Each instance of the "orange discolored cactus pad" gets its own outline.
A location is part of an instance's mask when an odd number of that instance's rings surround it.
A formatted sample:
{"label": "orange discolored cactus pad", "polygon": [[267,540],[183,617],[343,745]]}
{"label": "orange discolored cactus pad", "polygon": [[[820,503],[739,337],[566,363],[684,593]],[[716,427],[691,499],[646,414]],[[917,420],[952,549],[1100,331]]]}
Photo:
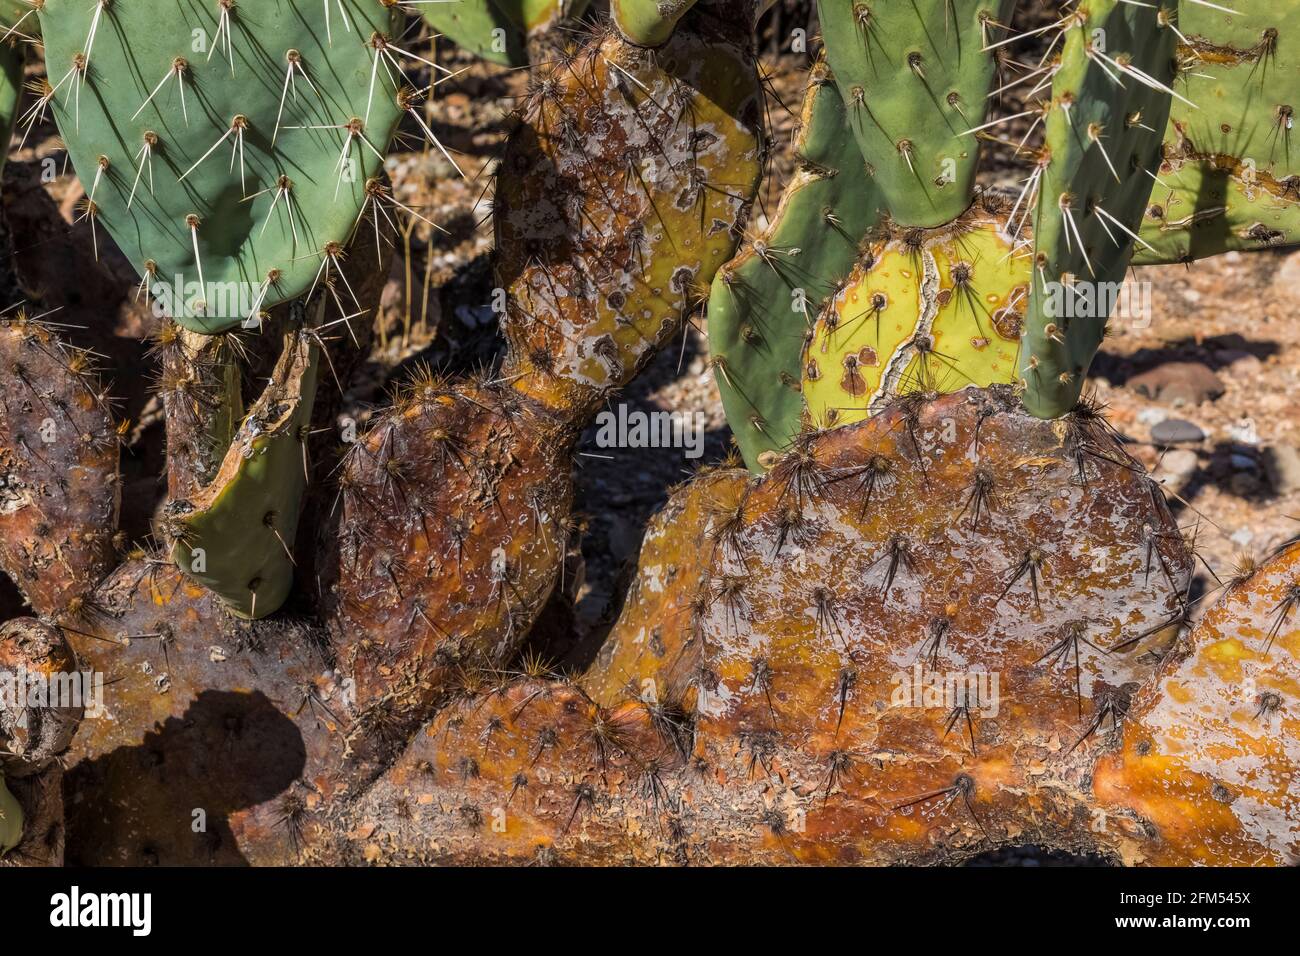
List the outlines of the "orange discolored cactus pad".
{"label": "orange discolored cactus pad", "polygon": [[1104,823],[1120,847],[1125,862],[1167,866],[1210,865],[1297,865],[1300,861],[1300,639],[1300,546],[1294,543],[1253,571],[1230,583],[1222,599],[1210,608],[1132,708],[1125,723],[1122,748],[1102,759],[1094,773],[1094,790]]}
{"label": "orange discolored cactus pad", "polygon": [[118,473],[119,432],[91,367],[88,354],[61,343],[52,331],[20,312],[0,321],[0,488],[0,567],[18,586],[37,615],[57,619],[75,609],[114,563],[113,539],[120,500]]}
{"label": "orange discolored cactus pad", "polygon": [[[428,859],[526,862],[543,857],[557,862],[846,863],[952,862],[1000,845],[1028,842],[1113,855],[1116,847],[1095,831],[1088,776],[1098,756],[1119,732],[1135,694],[1153,676],[1184,610],[1192,559],[1158,491],[1090,407],[1054,424],[1029,417],[1005,388],[930,398],[908,397],[859,425],[806,436],[761,479],[731,469],[709,472],[675,496],[649,533],[630,598],[600,657],[560,716],[527,711],[556,692],[478,680],[467,702],[440,716],[365,802],[359,819],[373,859],[410,861],[400,848],[428,844]],[[598,773],[583,743],[601,722],[647,729],[627,734],[617,772]],[[489,826],[516,778],[542,783],[547,812]],[[599,809],[579,839],[567,827],[574,802]],[[399,797],[412,810],[398,824],[381,808]],[[640,772],[642,789],[629,789],[630,767]]]}
{"label": "orange discolored cactus pad", "polygon": [[569,682],[538,677],[500,677],[484,681],[439,714],[414,740],[396,764],[351,812],[352,837],[367,861],[491,863],[554,862],[598,864],[648,862],[674,855],[672,833],[659,818],[670,802],[670,779],[685,757],[677,725],[661,721],[640,701],[604,709]]}
{"label": "orange discolored cactus pad", "polygon": [[516,389],[548,406],[580,417],[628,381],[701,301],[716,270],[730,256],[742,230],[761,171],[761,95],[752,55],[707,20],[652,51],[630,44],[612,31],[534,81],[519,128],[511,137],[498,178],[495,200],[499,280],[507,292],[504,326],[512,347],[504,373]]}
{"label": "orange discolored cactus pad", "polygon": [[566,552],[572,492],[568,454],[572,434],[534,404],[507,389],[463,383],[445,384],[423,376],[401,391],[395,404],[349,452],[340,477],[340,523],[322,580],[339,668],[353,679],[363,727],[375,724],[370,744],[402,744],[430,714],[452,677],[461,669],[503,665],[518,647],[556,581]]}

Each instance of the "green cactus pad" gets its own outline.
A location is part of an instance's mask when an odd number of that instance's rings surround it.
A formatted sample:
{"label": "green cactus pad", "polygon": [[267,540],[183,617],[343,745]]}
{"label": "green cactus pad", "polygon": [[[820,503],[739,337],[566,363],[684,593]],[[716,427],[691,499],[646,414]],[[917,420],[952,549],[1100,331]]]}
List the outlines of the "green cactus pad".
{"label": "green cactus pad", "polygon": [[1241,9],[1236,15],[1199,4],[1182,3],[1175,22],[1184,39],[1178,43],[1178,91],[1197,106],[1176,99],[1171,105],[1158,182],[1154,186],[1139,235],[1148,245],[1134,249],[1133,264],[1185,262],[1233,250],[1250,251],[1300,242],[1300,144],[1294,139],[1296,114],[1300,109],[1300,10],[1293,5],[1223,4]]}
{"label": "green cactus pad", "polygon": [[21,806],[6,786],[3,774],[0,774],[0,857],[15,847],[21,842],[24,820]]}
{"label": "green cactus pad", "polygon": [[38,12],[43,3],[39,0],[35,3],[24,0],[0,0],[0,39],[27,38],[40,38],[40,28]]}
{"label": "green cactus pad", "polygon": [[1089,366],[1103,336],[1114,295],[1123,281],[1159,160],[1160,139],[1168,118],[1176,34],[1158,23],[1159,9],[1115,0],[1095,0],[1068,15],[1046,120],[1045,143],[1035,175],[1040,176],[1034,230],[1034,271],[1020,359],[1020,376],[1025,386],[1024,404],[1032,414],[1045,418],[1059,417],[1076,405]]}
{"label": "green cactus pad", "polygon": [[174,539],[173,559],[183,571],[225,600],[239,616],[259,619],[277,610],[288,595],[293,579],[292,547],[296,533],[301,499],[307,483],[305,448],[315,394],[319,348],[315,335],[304,331],[285,334],[283,351],[269,385],[247,415],[215,478],[190,501],[173,501],[167,506],[168,534]]}
{"label": "green cactus pad", "polygon": [[511,67],[521,67],[529,65],[528,40],[531,34],[551,29],[564,19],[577,19],[587,8],[590,0],[445,0],[435,0],[420,6],[422,16],[438,33],[449,38],[462,48],[488,61]]}
{"label": "green cactus pad", "polygon": [[80,0],[48,0],[40,14],[53,112],[87,194],[80,209],[79,226],[109,232],[136,269],[150,273],[151,288],[167,313],[189,330],[213,334],[236,326],[256,308],[264,309],[305,294],[320,277],[325,249],[345,244],[371,198],[368,182],[382,168],[382,156],[423,65],[400,52],[393,9],[363,0],[288,0],[275,4],[236,4],[223,0],[184,5],[156,0],[88,4]]}
{"label": "green cactus pad", "polygon": [[611,0],[611,15],[620,32],[629,40],[643,46],[659,46],[668,40],[680,19],[694,6],[696,0]]}
{"label": "green cactus pad", "polygon": [[0,169],[2,169],[7,155],[19,109],[22,95],[25,60],[25,49],[21,41],[14,37],[7,40],[0,40],[0,129],[4,137],[5,148],[0,151]]}
{"label": "green cactus pad", "polygon": [[737,443],[750,469],[762,472],[765,453],[784,451],[801,430],[800,356],[806,334],[822,304],[854,264],[860,242],[877,222],[881,194],[869,177],[855,141],[845,134],[844,105],[823,63],[816,64],[811,73],[795,147],[801,165],[785,191],[770,228],[759,238],[746,242],[740,252],[713,279],[708,306],[708,332],[717,384]]}
{"label": "green cactus pad", "polygon": [[451,0],[451,2],[434,2],[423,4],[419,7],[422,17],[434,30],[450,39],[459,47],[483,59],[506,66],[522,67],[528,64],[524,38],[519,26],[492,0]]}
{"label": "green cactus pad", "polygon": [[819,0],[818,6],[828,61],[847,107],[848,123],[895,220],[909,226],[934,227],[952,220],[969,205],[980,141],[966,132],[982,126],[995,66],[995,50],[989,48],[1004,35],[992,23],[1005,23],[1013,4],[1008,0]]}

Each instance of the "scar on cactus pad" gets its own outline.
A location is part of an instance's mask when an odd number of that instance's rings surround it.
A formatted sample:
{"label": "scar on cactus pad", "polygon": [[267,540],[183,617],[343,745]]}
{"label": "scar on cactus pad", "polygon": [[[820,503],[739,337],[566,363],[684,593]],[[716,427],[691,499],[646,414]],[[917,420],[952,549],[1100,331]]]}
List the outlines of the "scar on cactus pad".
{"label": "scar on cactus pad", "polygon": [[1030,275],[1029,253],[1008,240],[997,217],[989,213],[1000,206],[991,196],[950,226],[934,230],[888,228],[888,237],[872,243],[817,319],[804,350],[802,391],[813,427],[826,428],[861,420],[904,395],[915,392],[942,393],[1014,381]]}

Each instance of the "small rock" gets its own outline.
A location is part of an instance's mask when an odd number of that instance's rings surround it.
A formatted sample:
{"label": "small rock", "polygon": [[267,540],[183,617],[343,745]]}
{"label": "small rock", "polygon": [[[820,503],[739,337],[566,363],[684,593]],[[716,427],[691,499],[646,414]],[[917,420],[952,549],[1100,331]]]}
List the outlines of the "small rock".
{"label": "small rock", "polygon": [[1255,472],[1258,468],[1258,462],[1254,456],[1237,453],[1233,453],[1230,457],[1230,465],[1235,472]]}
{"label": "small rock", "polygon": [[1279,494],[1289,494],[1300,489],[1300,450],[1291,445],[1273,445],[1264,450],[1263,457],[1263,465],[1271,486]]}
{"label": "small rock", "polygon": [[1160,445],[1187,444],[1195,444],[1204,440],[1206,436],[1203,430],[1195,424],[1184,419],[1170,418],[1161,421],[1151,427],[1151,436],[1153,443]]}
{"label": "small rock", "polygon": [[1230,540],[1241,548],[1247,548],[1254,538],[1254,533],[1248,527],[1242,527],[1236,531],[1230,536]]}
{"label": "small rock", "polygon": [[1273,281],[1273,287],[1277,292],[1294,300],[1300,300],[1300,251],[1289,255],[1275,273]]}
{"label": "small rock", "polygon": [[1185,404],[1197,405],[1204,401],[1217,398],[1225,392],[1223,383],[1208,365],[1197,362],[1169,362],[1130,378],[1127,385],[1135,391],[1151,398],[1177,405]]}
{"label": "small rock", "polygon": [[1217,351],[1215,356],[1216,362],[1226,367],[1232,376],[1252,376],[1262,371],[1263,363],[1257,356],[1248,351],[1235,349]]}
{"label": "small rock", "polygon": [[1259,441],[1257,426],[1252,418],[1244,418],[1228,427],[1228,435],[1236,442],[1248,445],[1257,445]]}
{"label": "small rock", "polygon": [[1147,407],[1140,410],[1137,415],[1137,421],[1143,425],[1153,426],[1165,420],[1167,416],[1163,409]]}
{"label": "small rock", "polygon": [[1161,483],[1174,486],[1181,486],[1196,472],[1199,466],[1198,455],[1193,450],[1180,448],[1172,450],[1161,457],[1156,477]]}

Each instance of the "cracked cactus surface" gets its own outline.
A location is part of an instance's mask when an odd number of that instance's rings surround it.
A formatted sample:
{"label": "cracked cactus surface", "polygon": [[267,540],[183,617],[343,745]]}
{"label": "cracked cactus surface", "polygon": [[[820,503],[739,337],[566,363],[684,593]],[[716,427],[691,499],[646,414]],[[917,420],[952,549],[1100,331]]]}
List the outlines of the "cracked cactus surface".
{"label": "cracked cactus surface", "polygon": [[1004,0],[919,0],[910,3],[874,2],[867,0],[819,0],[818,7],[827,58],[845,104],[848,124],[891,215],[908,226],[934,227],[952,220],[969,206],[980,143],[967,133],[981,125],[997,63],[996,51],[989,46],[1002,37],[997,24],[1007,23],[1013,4]]}
{"label": "cracked cactus surface", "polygon": [[1165,663],[1156,679],[1136,698],[1124,722],[1121,748],[1101,759],[1092,784],[1106,825],[1120,838],[1123,862],[1168,866],[1213,865],[1296,865],[1300,858],[1300,788],[1295,771],[1300,761],[1300,723],[1295,712],[1300,695],[1300,545],[1291,544],[1255,569],[1243,569]]}
{"label": "cracked cactus surface", "polygon": [[802,390],[811,427],[826,428],[862,420],[909,393],[944,393],[1014,381],[1030,278],[1030,257],[1007,238],[998,217],[999,204],[990,195],[949,226],[934,230],[891,230],[887,237],[872,243],[817,319],[803,353]]}
{"label": "cracked cactus surface", "polygon": [[84,598],[115,562],[114,541],[120,497],[118,474],[119,433],[87,353],[61,343],[51,329],[32,319],[20,308],[0,320],[0,472],[0,567],[17,585],[36,614],[55,619],[76,615]]}
{"label": "cracked cactus surface", "polygon": [[502,372],[516,390],[551,409],[590,415],[611,391],[624,386],[700,303],[717,268],[732,255],[760,175],[760,93],[752,53],[732,40],[709,13],[738,5],[719,3],[695,10],[692,30],[682,29],[652,54],[610,33],[561,63],[533,85],[520,128],[510,139],[496,189],[497,274],[507,292],[503,325],[511,347]]}
{"label": "cracked cactus surface", "polygon": [[771,456],[787,449],[802,429],[801,353],[807,328],[857,260],[861,240],[877,222],[881,198],[853,139],[845,135],[845,107],[823,61],[816,63],[810,75],[793,149],[799,163],[770,225],[760,234],[746,239],[736,256],[719,270],[713,282],[707,308],[709,340],[716,381],[735,439],[747,462],[756,469]]}
{"label": "cracked cactus surface", "polygon": [[1139,233],[1145,244],[1134,249],[1133,263],[1185,262],[1233,250],[1247,251],[1300,242],[1300,167],[1292,143],[1296,109],[1300,109],[1300,12],[1286,4],[1230,12],[1207,4],[1181,3],[1175,20],[1172,11],[1162,11],[1163,22],[1178,29],[1176,89],[1182,96],[1172,101],[1158,175]]}
{"label": "cracked cactus surface", "polygon": [[372,184],[398,120],[412,109],[418,95],[410,74],[426,61],[401,45],[393,6],[356,0],[255,5],[219,0],[199,5],[48,0],[40,11],[48,77],[25,116],[31,122],[51,110],[86,192],[77,221],[110,234],[172,318],[191,331],[210,334],[231,329],[263,309],[300,297],[319,284],[323,272],[330,271],[372,198]]}
{"label": "cracked cactus surface", "polygon": [[1098,294],[1123,282],[1159,160],[1161,132],[1166,126],[1173,92],[1176,33],[1161,9],[1111,0],[1102,0],[1063,14],[1060,59],[1052,78],[1051,102],[1040,108],[1046,135],[1036,163],[1037,210],[1034,219],[1034,280],[1030,291],[1020,363],[1027,409],[1044,418],[1058,417],[1068,411],[1080,396],[1087,370],[1102,339],[1111,308]]}

